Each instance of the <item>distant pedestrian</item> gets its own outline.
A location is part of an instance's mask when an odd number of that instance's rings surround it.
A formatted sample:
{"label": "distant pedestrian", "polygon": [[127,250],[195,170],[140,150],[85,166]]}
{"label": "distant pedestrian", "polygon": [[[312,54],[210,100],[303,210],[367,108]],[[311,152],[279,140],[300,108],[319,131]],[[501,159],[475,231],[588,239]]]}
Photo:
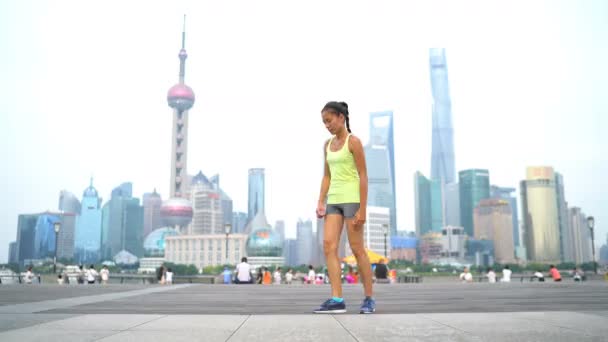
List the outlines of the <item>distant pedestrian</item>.
{"label": "distant pedestrian", "polygon": [[238,284],[252,284],[251,267],[247,262],[247,258],[243,257],[240,262],[236,267],[235,274],[236,272],[235,283]]}
{"label": "distant pedestrian", "polygon": [[285,275],[285,280],[286,284],[292,284],[293,279],[294,275],[293,274],[293,270],[290,268]]}
{"label": "distant pedestrian", "polygon": [[281,267],[278,267],[275,271],[273,275],[274,283],[278,285],[281,284],[282,280]]}
{"label": "distant pedestrian", "polygon": [[561,275],[557,269],[554,265],[552,265],[550,266],[550,270],[549,272],[554,282],[561,282]]}
{"label": "distant pedestrian", "polygon": [[465,267],[463,271],[460,275],[459,278],[461,282],[465,283],[469,283],[473,282],[473,278],[471,273],[468,267]]}
{"label": "distant pedestrian", "polygon": [[172,285],[173,281],[173,276],[174,274],[171,268],[167,268],[167,270],[165,274],[165,278],[166,284],[171,285]]}
{"label": "distant pedestrian", "polygon": [[100,271],[101,282],[104,286],[105,285],[108,283],[109,277],[109,271],[107,265],[104,265],[102,269]]}
{"label": "distant pedestrian", "polygon": [[224,267],[223,276],[223,280],[224,284],[230,284],[231,282],[232,273],[228,267],[226,267],[228,266]]}
{"label": "distant pedestrian", "polygon": [[95,269],[93,264],[92,263],[86,273],[86,276],[88,284],[94,284],[98,276],[98,272]]}
{"label": "distant pedestrian", "polygon": [[267,267],[263,267],[262,270],[262,284],[264,285],[268,285],[272,284],[272,277],[270,272]]}
{"label": "distant pedestrian", "polygon": [[544,282],[545,281],[544,276],[544,274],[539,270],[538,270],[533,274],[535,275],[533,275],[535,279],[536,279],[540,282]]}
{"label": "distant pedestrian", "polygon": [[32,284],[33,278],[34,278],[34,274],[32,270],[33,269],[32,266],[29,266],[26,272],[24,281],[25,281],[26,284]]}
{"label": "distant pedestrian", "polygon": [[496,283],[496,274],[492,268],[488,268],[486,276],[488,278],[488,282],[491,283]]}
{"label": "distant pedestrian", "polygon": [[309,284],[315,284],[316,274],[312,265],[309,265],[309,269],[308,273],[307,282]]}
{"label": "distant pedestrian", "polygon": [[80,284],[84,284],[85,282],[86,272],[83,265],[79,265],[79,268],[77,278],[77,283]]}
{"label": "distant pedestrian", "polygon": [[502,272],[502,277],[501,282],[511,282],[511,278],[512,272],[507,264],[503,269]]}
{"label": "distant pedestrian", "polygon": [[64,281],[62,274],[58,274],[57,279],[58,284],[61,285],[65,282]]}

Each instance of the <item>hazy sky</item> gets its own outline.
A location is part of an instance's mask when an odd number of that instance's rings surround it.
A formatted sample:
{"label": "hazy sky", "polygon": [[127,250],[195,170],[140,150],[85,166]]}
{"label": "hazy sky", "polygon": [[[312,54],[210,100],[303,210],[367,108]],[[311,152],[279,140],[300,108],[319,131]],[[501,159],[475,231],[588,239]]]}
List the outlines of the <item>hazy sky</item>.
{"label": "hazy sky", "polygon": [[145,1],[0,1],[0,152],[3,159],[0,175],[4,199],[0,214],[0,262],[7,261],[8,243],[16,238],[17,214],[57,209],[59,191],[65,189],[81,196],[92,174],[100,194],[107,200],[113,187],[132,180],[136,196],[156,188],[165,197],[169,191],[171,115],[165,92],[177,82],[182,14],[187,13],[187,82],[196,92],[196,102],[190,113],[188,172],[220,173],[222,188],[234,199],[234,209],[247,212],[247,169],[254,167],[266,168],[266,210],[269,221],[286,220],[287,236],[294,236],[297,218],[313,218],[322,172],[322,143],[328,136],[318,111],[329,99],[349,102],[352,132],[367,142],[369,111],[394,110],[398,229],[414,230],[413,174],[417,170],[430,175],[431,107],[428,60],[428,47],[446,47],[453,109],[456,169],[488,168],[492,185],[518,187],[528,165],[551,165],[564,175],[568,203],[596,216],[598,244],[607,240],[608,226],[606,136],[608,100],[608,1],[422,1],[414,2],[392,1],[174,1],[158,4]]}

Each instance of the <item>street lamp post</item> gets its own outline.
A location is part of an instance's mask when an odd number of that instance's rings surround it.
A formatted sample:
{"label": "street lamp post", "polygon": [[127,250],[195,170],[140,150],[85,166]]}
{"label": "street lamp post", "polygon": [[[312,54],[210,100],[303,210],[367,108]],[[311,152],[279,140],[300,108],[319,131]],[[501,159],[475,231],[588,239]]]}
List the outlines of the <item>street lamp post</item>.
{"label": "street lamp post", "polygon": [[384,236],[384,257],[387,258],[387,236],[389,231],[389,227],[388,224],[382,224],[382,229]]}
{"label": "street lamp post", "polygon": [[594,272],[597,276],[598,273],[597,268],[597,264],[595,254],[594,232],[594,217],[590,215],[587,219],[588,226],[590,230],[592,243],[592,256],[593,260]]}
{"label": "street lamp post", "polygon": [[55,241],[54,261],[53,264],[53,273],[56,273],[56,269],[58,246],[58,237],[61,226],[61,222],[57,221],[54,223]]}
{"label": "street lamp post", "polygon": [[228,249],[228,243],[229,235],[231,231],[231,224],[227,223],[224,227],[225,228],[226,240],[226,262],[228,265],[228,254],[229,256]]}

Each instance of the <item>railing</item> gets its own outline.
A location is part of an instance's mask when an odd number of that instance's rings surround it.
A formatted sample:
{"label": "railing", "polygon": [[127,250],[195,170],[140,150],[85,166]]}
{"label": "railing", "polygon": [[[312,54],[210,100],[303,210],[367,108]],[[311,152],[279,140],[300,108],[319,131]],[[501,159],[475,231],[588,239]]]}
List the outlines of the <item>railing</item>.
{"label": "railing", "polygon": [[[25,278],[26,278],[25,274],[14,274],[10,275],[0,275],[0,284],[3,284],[5,278],[6,279],[14,279],[16,278],[18,283],[21,284],[26,283]],[[36,275],[34,275],[33,278],[32,283],[36,282],[37,279],[37,283],[42,283],[40,274]]]}
{"label": "railing", "polygon": [[[110,274],[108,279],[120,280],[120,283],[123,284],[129,281],[142,282],[142,284],[155,284],[159,282],[155,274],[123,274],[117,273],[115,274]],[[215,284],[217,276],[207,275],[178,275],[173,277],[173,284],[184,283],[196,283]]]}

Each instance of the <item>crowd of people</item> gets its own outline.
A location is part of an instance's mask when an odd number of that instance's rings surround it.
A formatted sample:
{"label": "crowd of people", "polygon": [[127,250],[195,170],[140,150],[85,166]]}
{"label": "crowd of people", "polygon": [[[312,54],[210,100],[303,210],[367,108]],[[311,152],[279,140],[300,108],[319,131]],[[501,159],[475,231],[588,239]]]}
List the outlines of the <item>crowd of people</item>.
{"label": "crowd of people", "polygon": [[[506,283],[511,282],[512,272],[507,264],[502,270],[502,276],[499,280],[493,268],[488,268],[482,279],[487,279],[488,283],[492,283],[501,282]],[[530,278],[531,281],[545,282],[545,278],[549,278],[556,282],[561,282],[562,278],[561,274],[555,265],[551,265],[546,276],[541,270],[536,270]],[[460,282],[470,283],[474,281],[473,275],[468,267],[465,267],[459,278]],[[576,268],[570,272],[572,279],[576,282],[584,280],[584,273],[580,268]]]}
{"label": "crowd of people", "polygon": [[[260,284],[264,285],[279,284],[292,284],[296,282],[303,284],[329,284],[329,279],[327,270],[321,273],[317,273],[313,265],[309,265],[307,273],[296,272],[291,267],[284,272],[283,267],[278,267],[272,272],[265,266],[259,267],[256,272],[253,266],[248,263],[245,256],[233,271],[226,266],[222,274],[224,284]],[[377,264],[373,264],[372,268],[376,282],[382,282],[391,283],[396,281],[396,270],[390,270],[383,259]],[[342,265],[342,283],[355,284],[360,282],[358,271],[350,265]]]}

